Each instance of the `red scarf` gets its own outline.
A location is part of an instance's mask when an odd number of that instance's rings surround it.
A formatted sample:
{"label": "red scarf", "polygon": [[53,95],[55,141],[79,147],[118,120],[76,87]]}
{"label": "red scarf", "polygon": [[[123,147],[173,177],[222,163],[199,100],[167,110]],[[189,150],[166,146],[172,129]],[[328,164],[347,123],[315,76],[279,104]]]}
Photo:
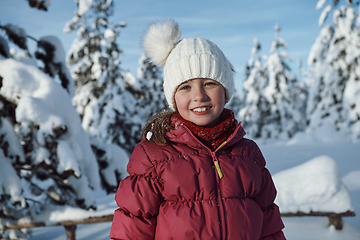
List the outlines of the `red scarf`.
{"label": "red scarf", "polygon": [[215,151],[234,131],[238,124],[238,123],[234,116],[234,112],[232,110],[224,109],[220,116],[220,123],[213,127],[209,128],[198,126],[191,122],[184,119],[177,113],[173,114],[171,118],[171,123],[172,127],[176,129],[180,124],[184,124],[202,143],[208,147],[213,151]]}

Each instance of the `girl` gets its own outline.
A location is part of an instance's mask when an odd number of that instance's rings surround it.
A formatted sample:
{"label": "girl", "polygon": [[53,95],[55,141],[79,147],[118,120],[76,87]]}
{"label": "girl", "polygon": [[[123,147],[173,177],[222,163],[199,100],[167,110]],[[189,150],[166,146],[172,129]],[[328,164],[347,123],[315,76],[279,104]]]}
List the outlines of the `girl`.
{"label": "girl", "polygon": [[158,66],[164,65],[164,92],[169,105],[174,111],[162,112],[152,118],[143,129],[143,140],[135,148],[130,158],[127,168],[129,176],[120,183],[115,199],[119,208],[115,212],[110,234],[111,239],[147,239],[166,240],[171,239],[184,240],[195,239],[200,240],[227,239],[231,240],[252,239],[285,239],[282,231],[283,225],[278,208],[274,203],[276,192],[270,173],[265,167],[265,161],[258,147],[253,141],[243,138],[245,132],[235,119],[233,111],[223,108],[234,92],[233,70],[231,65],[222,52],[214,43],[202,38],[185,38],[179,42],[180,35],[177,24],[172,21],[154,23],[146,33],[143,40],[144,53]]}

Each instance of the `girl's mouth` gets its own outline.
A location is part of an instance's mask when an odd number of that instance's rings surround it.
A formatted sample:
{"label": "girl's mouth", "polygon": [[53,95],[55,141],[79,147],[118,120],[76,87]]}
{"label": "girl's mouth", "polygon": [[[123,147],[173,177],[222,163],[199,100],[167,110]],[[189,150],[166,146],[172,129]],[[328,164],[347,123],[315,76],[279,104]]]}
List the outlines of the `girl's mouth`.
{"label": "girl's mouth", "polygon": [[198,107],[191,110],[192,111],[196,113],[203,113],[211,109],[211,107]]}

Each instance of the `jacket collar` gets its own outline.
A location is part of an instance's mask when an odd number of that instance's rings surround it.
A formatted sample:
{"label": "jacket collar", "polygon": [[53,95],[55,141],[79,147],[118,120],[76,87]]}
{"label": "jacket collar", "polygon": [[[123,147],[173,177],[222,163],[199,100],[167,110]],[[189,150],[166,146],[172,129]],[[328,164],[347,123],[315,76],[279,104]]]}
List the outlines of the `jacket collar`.
{"label": "jacket collar", "polygon": [[[198,149],[205,148],[211,151],[211,150],[198,140],[195,136],[184,124],[180,124],[176,129],[170,129],[170,130],[166,132],[166,136],[169,141],[173,142],[186,144],[188,146],[192,148]],[[235,132],[230,135],[225,144],[221,145],[216,151],[220,149],[221,148],[226,148],[236,143],[241,140],[244,136],[246,134],[244,130],[241,126],[240,122],[234,131]]]}

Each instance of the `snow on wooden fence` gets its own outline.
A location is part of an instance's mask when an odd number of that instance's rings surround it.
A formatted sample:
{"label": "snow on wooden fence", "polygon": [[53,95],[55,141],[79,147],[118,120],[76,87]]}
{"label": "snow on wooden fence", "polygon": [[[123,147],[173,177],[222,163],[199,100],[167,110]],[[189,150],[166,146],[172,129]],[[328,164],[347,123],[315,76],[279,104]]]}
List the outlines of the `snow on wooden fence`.
{"label": "snow on wooden fence", "polygon": [[285,217],[318,216],[325,216],[329,218],[329,225],[334,225],[337,230],[342,230],[342,217],[347,217],[356,216],[353,208],[349,192],[341,179],[341,175],[335,160],[327,156],[319,156],[302,164],[275,174],[273,178],[275,184],[278,192],[275,202],[280,208],[281,215]]}
{"label": "snow on wooden fence", "polygon": [[333,225],[337,230],[342,230],[343,226],[342,219],[342,217],[353,217],[355,216],[355,212],[351,211],[343,212],[344,213],[325,212],[315,212],[311,211],[308,213],[301,212],[291,213],[281,213],[281,216],[284,217],[294,217],[313,216],[328,217],[329,221],[329,226]]}
{"label": "snow on wooden fence", "polygon": [[64,226],[68,240],[75,240],[76,226],[82,224],[92,224],[112,221],[114,211],[117,207],[116,203],[115,203],[113,194],[106,194],[104,190],[96,192],[97,206],[97,210],[92,210],[94,209],[87,210],[69,206],[47,206],[39,214],[32,211],[29,214],[18,219],[4,218],[0,218],[0,240],[1,238],[1,231],[4,232],[7,230],[16,230],[41,227]]}
{"label": "snow on wooden fence", "polygon": [[89,224],[105,222],[111,222],[113,219],[113,214],[109,214],[111,215],[100,216],[90,217],[84,219],[76,220],[61,221],[56,223],[48,224],[44,222],[31,222],[21,223],[21,219],[11,224],[6,225],[3,230],[17,229],[32,228],[40,227],[55,226],[60,226],[60,225],[64,226],[66,232],[67,240],[76,240],[76,226],[80,224]]}

